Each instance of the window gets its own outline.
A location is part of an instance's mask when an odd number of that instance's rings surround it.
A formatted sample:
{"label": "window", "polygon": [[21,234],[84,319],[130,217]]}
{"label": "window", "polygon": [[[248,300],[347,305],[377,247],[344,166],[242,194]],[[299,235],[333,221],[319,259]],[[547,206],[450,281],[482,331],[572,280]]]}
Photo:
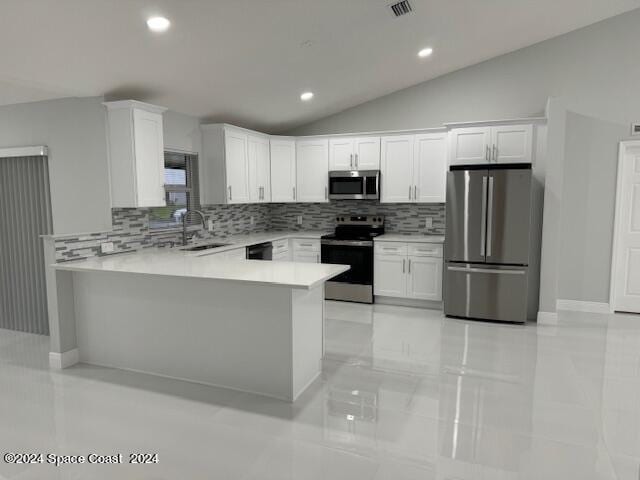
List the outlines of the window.
{"label": "window", "polygon": [[186,211],[199,208],[198,175],[198,168],[197,155],[171,152],[165,152],[164,161],[164,171],[166,207],[151,208],[149,216],[149,228],[153,230],[177,228],[182,226],[182,216]]}

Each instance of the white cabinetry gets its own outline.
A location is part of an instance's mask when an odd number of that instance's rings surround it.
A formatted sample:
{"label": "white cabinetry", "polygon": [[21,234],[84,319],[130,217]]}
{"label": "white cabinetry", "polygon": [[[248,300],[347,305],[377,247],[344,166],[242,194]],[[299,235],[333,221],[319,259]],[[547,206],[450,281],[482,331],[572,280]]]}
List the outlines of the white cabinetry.
{"label": "white cabinetry", "polygon": [[396,135],[381,138],[381,203],[412,202],[413,174],[414,135]]}
{"label": "white cabinetry", "polygon": [[246,248],[242,247],[244,248],[239,248],[227,251],[220,254],[224,259],[233,260],[246,260]]}
{"label": "white cabinetry", "polygon": [[375,243],[374,252],[374,294],[380,296],[436,301],[442,301],[442,263],[443,249],[441,244],[389,242],[380,241]]}
{"label": "white cabinetry", "polygon": [[502,125],[453,128],[450,133],[450,157],[449,161],[450,165],[465,164],[510,163],[531,163],[533,147],[533,124],[515,124],[513,125]]}
{"label": "white cabinetry", "polygon": [[381,138],[381,203],[437,203],[445,201],[445,193],[447,162],[447,136],[445,132],[411,135],[396,135]]}
{"label": "white cabinetry", "polygon": [[167,109],[145,103],[127,100],[128,101],[104,102],[107,109],[107,130],[112,207],[129,207],[133,208],[165,206],[164,173],[164,147],[162,113]]}
{"label": "white cabinetry", "polygon": [[329,170],[378,170],[380,167],[380,137],[337,137],[329,140]]}
{"label": "white cabinetry", "polygon": [[203,137],[203,155],[201,172],[202,198],[202,204],[217,204],[221,203],[232,204],[267,202],[271,200],[271,186],[270,145],[268,136],[223,124],[202,125]]}
{"label": "white cabinetry", "polygon": [[316,263],[320,263],[320,240],[316,239],[299,239],[296,238],[292,239],[293,253],[293,262]]}
{"label": "white cabinetry", "polygon": [[270,140],[270,155],[271,159],[270,163],[271,173],[271,202],[294,202],[296,199],[296,152],[295,139],[283,137],[272,137]]}
{"label": "white cabinetry", "polygon": [[297,186],[296,197],[298,202],[328,202],[328,157],[329,143],[327,139],[322,138],[320,139],[305,139],[297,141],[296,146],[296,164]]}
{"label": "white cabinetry", "polygon": [[272,252],[272,261],[291,261],[291,251],[289,247],[289,239],[280,239],[272,242],[273,251]]}
{"label": "white cabinetry", "polygon": [[268,137],[252,135],[248,135],[247,151],[248,167],[249,201],[252,203],[262,203],[271,201],[271,183],[270,179],[271,175],[270,160],[270,146]]}

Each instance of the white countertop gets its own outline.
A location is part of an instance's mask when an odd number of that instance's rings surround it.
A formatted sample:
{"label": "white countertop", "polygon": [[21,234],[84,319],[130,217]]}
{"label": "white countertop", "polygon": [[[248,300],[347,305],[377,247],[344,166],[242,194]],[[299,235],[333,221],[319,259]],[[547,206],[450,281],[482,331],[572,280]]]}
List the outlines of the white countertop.
{"label": "white countertop", "polygon": [[221,247],[195,252],[188,252],[189,255],[196,256],[205,256],[245,247],[259,243],[272,242],[277,240],[291,238],[314,239],[320,239],[321,236],[331,233],[331,231],[274,231],[250,234],[227,236],[229,237],[213,237],[203,241],[190,244],[190,246],[211,244],[212,243],[226,243],[227,245]]}
{"label": "white countertop", "polygon": [[323,264],[287,262],[276,262],[256,260],[234,260],[222,259],[216,256],[194,256],[176,249],[154,249],[137,252],[91,258],[83,260],[64,262],[51,265],[56,270],[79,272],[111,272],[158,276],[197,278],[286,287],[298,289],[312,289],[333,277],[348,270],[350,266]]}
{"label": "white countertop", "polygon": [[414,235],[406,234],[392,234],[384,234],[374,238],[375,242],[376,241],[402,242],[409,243],[436,243],[440,244],[444,243],[445,237],[442,235],[432,235],[412,234]]}

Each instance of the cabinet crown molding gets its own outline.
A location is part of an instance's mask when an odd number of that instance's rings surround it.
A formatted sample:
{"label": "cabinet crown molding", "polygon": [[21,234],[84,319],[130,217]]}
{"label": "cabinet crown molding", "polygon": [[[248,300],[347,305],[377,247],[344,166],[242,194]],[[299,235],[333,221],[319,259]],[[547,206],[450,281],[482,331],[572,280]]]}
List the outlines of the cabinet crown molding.
{"label": "cabinet crown molding", "polygon": [[547,117],[526,117],[524,118],[507,119],[497,120],[484,120],[476,121],[454,122],[450,122],[442,124],[448,129],[468,127],[481,126],[514,125],[521,124],[547,124]]}
{"label": "cabinet crown molding", "polygon": [[147,111],[153,113],[159,113],[161,114],[168,110],[167,108],[147,103],[134,100],[119,100],[121,101],[101,102],[105,107],[110,110],[123,109],[131,109],[135,108]]}

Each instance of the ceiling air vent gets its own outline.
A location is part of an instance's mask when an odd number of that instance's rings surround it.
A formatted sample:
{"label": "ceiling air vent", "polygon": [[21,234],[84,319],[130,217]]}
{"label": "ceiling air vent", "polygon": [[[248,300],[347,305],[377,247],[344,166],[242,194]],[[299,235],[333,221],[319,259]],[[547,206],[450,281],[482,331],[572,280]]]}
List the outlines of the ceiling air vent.
{"label": "ceiling air vent", "polygon": [[390,7],[395,17],[399,17],[408,14],[412,12],[412,7],[408,0],[404,0],[390,5]]}

